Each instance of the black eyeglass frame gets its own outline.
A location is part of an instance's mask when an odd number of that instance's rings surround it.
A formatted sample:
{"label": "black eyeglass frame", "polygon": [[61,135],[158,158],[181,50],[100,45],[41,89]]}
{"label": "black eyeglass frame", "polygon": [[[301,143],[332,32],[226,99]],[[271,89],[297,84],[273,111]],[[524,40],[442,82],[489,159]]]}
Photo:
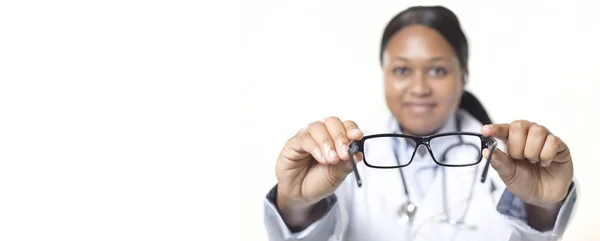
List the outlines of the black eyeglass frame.
{"label": "black eyeglass frame", "polygon": [[[486,164],[483,171],[481,181],[483,183],[485,182],[489,168],[491,157],[497,146],[497,142],[493,138],[484,136],[482,134],[473,132],[446,132],[448,133],[443,133],[425,136],[420,136],[401,134],[392,133],[368,135],[363,137],[361,140],[355,141],[350,144],[348,152],[354,171],[358,187],[362,187],[362,182],[356,166],[356,162],[353,157],[353,155],[359,152],[363,153],[363,161],[367,167],[383,169],[398,168],[402,168],[408,166],[412,161],[417,150],[421,145],[425,145],[434,162],[439,165],[449,167],[458,167],[473,166],[479,164],[483,158],[482,151],[487,148],[490,148],[490,152],[486,160]],[[367,140],[375,138],[380,138],[382,137],[397,137],[411,139],[416,143],[411,159],[407,164],[394,166],[378,166],[369,164],[364,154],[364,145]],[[462,164],[458,165],[454,164],[447,164],[437,161],[431,149],[430,143],[432,139],[447,136],[464,136],[464,135],[480,137],[481,143],[481,150],[479,150],[479,156],[478,161],[470,164]]]}

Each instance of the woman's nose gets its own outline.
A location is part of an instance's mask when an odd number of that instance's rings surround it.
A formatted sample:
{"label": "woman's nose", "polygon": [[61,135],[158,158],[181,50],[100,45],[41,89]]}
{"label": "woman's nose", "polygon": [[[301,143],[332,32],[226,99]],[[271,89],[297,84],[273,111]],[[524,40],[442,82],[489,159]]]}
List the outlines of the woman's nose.
{"label": "woman's nose", "polygon": [[414,75],[411,81],[411,83],[409,87],[409,91],[411,95],[418,96],[425,96],[431,94],[432,90],[427,79],[425,75],[424,75],[420,73]]}

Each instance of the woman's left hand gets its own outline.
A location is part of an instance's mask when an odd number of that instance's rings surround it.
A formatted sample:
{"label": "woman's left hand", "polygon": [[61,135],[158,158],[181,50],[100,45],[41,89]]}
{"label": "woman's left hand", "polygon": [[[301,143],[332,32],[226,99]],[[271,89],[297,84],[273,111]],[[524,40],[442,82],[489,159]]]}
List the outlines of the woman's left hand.
{"label": "woman's left hand", "polygon": [[[545,127],[532,122],[520,120],[507,124],[497,124],[487,125],[482,128],[482,134],[500,139],[505,144],[506,152],[496,149],[491,159],[491,165],[497,172],[511,193],[526,203],[541,207],[556,207],[566,196],[573,177],[573,166],[569,148],[559,137],[555,136]],[[483,151],[484,156],[488,155],[489,149]]]}

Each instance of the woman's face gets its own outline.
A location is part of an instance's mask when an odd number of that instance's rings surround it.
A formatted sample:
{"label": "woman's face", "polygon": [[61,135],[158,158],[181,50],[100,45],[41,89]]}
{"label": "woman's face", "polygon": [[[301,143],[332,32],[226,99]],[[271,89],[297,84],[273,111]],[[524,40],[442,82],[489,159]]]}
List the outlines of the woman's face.
{"label": "woman's face", "polygon": [[386,101],[389,108],[402,127],[403,132],[416,135],[430,135],[440,128],[457,109],[462,95],[463,87],[463,82],[461,66],[453,49],[441,34],[430,28],[420,25],[406,27],[394,35],[389,41],[383,56],[383,67],[385,82]]}

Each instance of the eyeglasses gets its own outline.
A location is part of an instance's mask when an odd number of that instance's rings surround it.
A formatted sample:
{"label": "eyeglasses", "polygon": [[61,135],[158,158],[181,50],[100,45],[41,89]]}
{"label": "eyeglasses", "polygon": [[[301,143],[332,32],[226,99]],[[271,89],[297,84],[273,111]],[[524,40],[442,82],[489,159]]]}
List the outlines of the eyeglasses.
{"label": "eyeglasses", "polygon": [[[490,150],[482,175],[481,182],[485,182],[492,154],[498,145],[493,138],[484,136],[482,134],[470,132],[451,132],[426,136],[418,136],[399,134],[379,134],[366,136],[361,139],[350,144],[348,152],[354,171],[358,186],[362,187],[362,181],[358,172],[353,155],[359,152],[363,153],[363,161],[366,166],[373,168],[400,168],[408,166],[412,161],[420,146],[424,145],[434,162],[439,165],[449,167],[460,167],[471,166],[479,164],[483,158],[482,151],[488,147]],[[386,146],[397,146],[404,141],[414,147],[410,160],[400,160],[398,157],[394,163],[386,158],[381,158],[377,147]]]}

